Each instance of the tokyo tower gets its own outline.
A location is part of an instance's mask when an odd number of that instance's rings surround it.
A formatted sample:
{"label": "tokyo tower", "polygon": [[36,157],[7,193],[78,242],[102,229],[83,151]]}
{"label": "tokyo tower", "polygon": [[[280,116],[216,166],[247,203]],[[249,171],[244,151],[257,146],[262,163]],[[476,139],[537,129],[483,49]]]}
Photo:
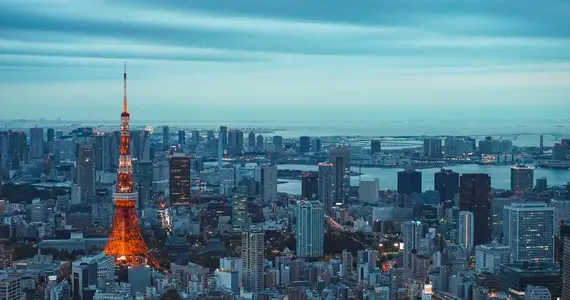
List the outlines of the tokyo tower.
{"label": "tokyo tower", "polygon": [[131,267],[151,264],[157,268],[161,267],[149,251],[140,231],[136,209],[136,205],[138,194],[133,188],[133,181],[132,162],[130,148],[130,115],[127,108],[127,85],[126,64],[125,62],[124,73],[124,87],[123,110],[121,114],[120,156],[119,161],[117,185],[117,189],[113,196],[115,205],[112,232],[106,245],[104,251],[107,255],[114,256],[116,265]]}

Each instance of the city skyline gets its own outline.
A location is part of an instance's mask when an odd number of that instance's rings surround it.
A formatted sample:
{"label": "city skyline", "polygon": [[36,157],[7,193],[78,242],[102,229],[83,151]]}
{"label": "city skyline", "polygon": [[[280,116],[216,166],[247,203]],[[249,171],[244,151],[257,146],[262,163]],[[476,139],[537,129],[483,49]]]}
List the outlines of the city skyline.
{"label": "city skyline", "polygon": [[564,27],[564,12],[570,8],[568,3],[553,1],[548,4],[522,3],[515,6],[491,1],[474,4],[444,1],[409,4],[368,1],[357,6],[338,1],[326,5],[294,1],[269,3],[253,0],[237,3],[178,1],[159,3],[152,1],[125,1],[111,5],[100,2],[36,1],[25,2],[6,0],[0,2],[0,14],[3,20],[0,42],[4,49],[1,63],[0,97],[12,101],[0,114],[0,119],[29,117],[54,119],[71,115],[81,118],[112,120],[121,95],[118,76],[123,60],[128,60],[131,78],[133,113],[142,119],[182,118],[182,110],[189,116],[217,114],[210,109],[223,106],[226,111],[260,109],[274,115],[276,109],[287,109],[294,115],[302,107],[337,110],[348,104],[358,112],[373,107],[381,112],[413,108],[418,115],[425,107],[457,113],[466,108],[510,108],[514,115],[520,111],[555,118],[564,115],[559,112],[568,108],[570,32]]}

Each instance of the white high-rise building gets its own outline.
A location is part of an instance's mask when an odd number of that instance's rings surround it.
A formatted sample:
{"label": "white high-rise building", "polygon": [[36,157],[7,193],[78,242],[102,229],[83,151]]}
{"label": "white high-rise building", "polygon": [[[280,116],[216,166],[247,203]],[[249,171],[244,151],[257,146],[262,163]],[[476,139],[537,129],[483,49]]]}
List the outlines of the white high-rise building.
{"label": "white high-rise building", "polygon": [[554,207],[550,207],[543,203],[514,203],[505,207],[504,220],[504,240],[506,244],[510,249],[511,259],[515,261],[554,262],[554,237],[555,215]]}
{"label": "white high-rise building", "polygon": [[492,273],[498,274],[500,270],[500,264],[510,263],[510,251],[508,247],[500,244],[492,244],[477,245],[475,253],[475,271],[480,272],[486,271]]}
{"label": "white high-rise building", "polygon": [[234,271],[238,273],[238,278],[241,287],[241,285],[243,269],[243,262],[242,258],[230,257],[222,257],[224,258],[220,258],[220,266],[219,268],[224,271],[234,272]]}
{"label": "white high-rise building", "polygon": [[423,226],[421,222],[417,221],[406,221],[403,225],[404,240],[403,238],[404,245],[403,262],[404,273],[404,277],[408,278],[411,277],[411,273],[413,268],[412,259],[412,252],[414,249],[417,250],[420,248],[420,242],[423,236]]}
{"label": "white high-rise building", "polygon": [[551,300],[552,296],[548,288],[547,288],[543,286],[538,286],[528,285],[526,288],[525,293],[524,300]]}
{"label": "white high-rise building", "polygon": [[379,179],[377,178],[373,181],[361,181],[359,184],[359,200],[363,202],[372,203],[377,203],[379,198]]}
{"label": "white high-rise building", "polygon": [[245,293],[251,293],[256,299],[263,292],[264,286],[264,260],[265,254],[264,231],[261,226],[253,225],[242,233],[242,250],[243,272],[242,282]]}
{"label": "white high-rise building", "polygon": [[330,212],[334,204],[334,168],[333,164],[329,163],[320,163],[318,166],[318,196],[319,200],[324,206],[326,211]]}
{"label": "white high-rise building", "polygon": [[473,240],[474,230],[474,220],[473,213],[468,211],[462,211],[459,213],[458,224],[458,245],[470,250],[473,248],[474,244]]}
{"label": "white high-rise building", "polygon": [[259,182],[263,201],[266,204],[270,204],[274,203],[277,199],[277,167],[274,165],[262,165],[256,167],[256,181]]}
{"label": "white high-rise building", "polygon": [[324,256],[324,212],[323,205],[318,201],[303,201],[298,204],[297,211],[296,236],[296,254],[298,257],[311,258],[318,258]]}

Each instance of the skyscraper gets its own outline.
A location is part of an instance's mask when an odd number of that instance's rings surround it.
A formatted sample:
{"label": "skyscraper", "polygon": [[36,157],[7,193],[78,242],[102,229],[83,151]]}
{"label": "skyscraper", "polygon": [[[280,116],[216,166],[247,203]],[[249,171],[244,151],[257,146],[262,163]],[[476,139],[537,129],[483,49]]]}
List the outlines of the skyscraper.
{"label": "skyscraper", "polygon": [[326,211],[330,213],[334,204],[334,166],[330,163],[320,163],[318,166],[318,199],[325,207]]}
{"label": "skyscraper", "polygon": [[554,263],[554,235],[555,213],[554,208],[549,206],[545,203],[526,203],[512,203],[511,205],[505,206],[504,241],[509,248],[511,253],[511,260],[516,261],[543,262]]}
{"label": "skyscraper", "polygon": [[442,139],[430,137],[423,140],[423,148],[424,156],[426,157],[433,158],[437,158],[442,156]]}
{"label": "skyscraper", "polygon": [[282,147],[283,145],[283,140],[282,136],[277,136],[277,135],[272,137],[274,146],[276,149]]}
{"label": "skyscraper", "polygon": [[318,200],[318,191],[319,187],[318,180],[318,173],[316,172],[304,172],[302,175],[302,197],[303,199],[312,200]]}
{"label": "skyscraper", "polygon": [[92,198],[95,194],[95,175],[94,152],[92,144],[87,143],[83,143],[79,144],[79,148],[77,162],[77,182],[80,187],[81,202],[89,203]]}
{"label": "skyscraper", "polygon": [[298,151],[300,154],[304,154],[305,153],[310,152],[311,145],[311,141],[310,137],[306,136],[301,136],[299,142],[299,146]]}
{"label": "skyscraper", "polygon": [[106,134],[104,135],[96,135],[94,139],[94,151],[95,169],[101,171],[112,171],[112,154],[113,136],[110,134]]}
{"label": "skyscraper", "polygon": [[30,142],[31,158],[34,159],[42,158],[43,156],[44,140],[44,132],[43,128],[39,128],[35,127],[37,128],[30,128]]}
{"label": "skyscraper", "polygon": [[131,133],[131,157],[135,160],[140,160],[144,159],[149,160],[150,158],[150,145],[148,140],[150,135],[149,131],[145,130],[132,130]]}
{"label": "skyscraper", "polygon": [[243,279],[242,277],[244,291],[254,294],[254,299],[258,299],[264,288],[264,259],[265,255],[264,240],[264,229],[260,226],[252,225],[242,233],[242,243]]}
{"label": "skyscraper", "polygon": [[544,190],[548,189],[547,178],[545,177],[541,177],[543,178],[537,178],[536,181],[536,191],[540,193],[541,192],[546,191]]}
{"label": "skyscraper", "polygon": [[362,202],[372,203],[376,204],[378,202],[379,198],[379,180],[377,177],[375,180],[371,181],[360,181],[359,184],[359,200]]}
{"label": "skyscraper", "polygon": [[176,153],[169,157],[169,178],[170,182],[169,184],[170,204],[174,206],[179,205],[189,205],[191,201],[190,164],[190,157],[180,153]]}
{"label": "skyscraper", "polygon": [[[570,251],[564,251],[562,259],[563,263],[564,262],[561,267],[562,267],[562,299],[570,299]],[[563,247],[566,249],[570,249],[570,238],[568,238],[564,240],[564,242]]]}
{"label": "skyscraper", "polygon": [[178,133],[178,144],[181,145],[185,145],[186,143],[186,134],[185,130],[179,130]]}
{"label": "skyscraper", "polygon": [[311,258],[321,258],[324,254],[324,211],[322,203],[316,200],[312,201],[301,201],[298,205],[297,209],[296,240],[296,254],[298,257]]}
{"label": "skyscraper", "polygon": [[239,130],[229,130],[228,133],[228,143],[226,149],[227,147],[228,154],[236,155],[241,154],[242,154],[243,148],[243,138],[244,136],[243,131]]}
{"label": "skyscraper", "polygon": [[343,205],[348,199],[348,195],[350,187],[350,148],[343,148],[339,147],[330,149],[329,156],[329,161],[333,164],[334,168],[334,184],[335,194],[334,192],[335,200],[335,205]]}
{"label": "skyscraper", "polygon": [[250,131],[248,135],[248,145],[250,149],[251,149],[255,148],[256,140],[255,133],[252,131]]}
{"label": "skyscraper", "polygon": [[403,171],[398,172],[397,187],[398,185],[398,193],[408,195],[415,193],[422,193],[422,173],[416,170],[410,168]]}
{"label": "skyscraper", "polygon": [[474,239],[473,237],[474,246],[487,243],[491,238],[491,179],[488,174],[480,173],[473,173],[469,174],[462,174],[460,178],[460,211],[469,211],[473,213],[474,231]]}
{"label": "skyscraper", "polygon": [[528,167],[524,166],[513,166],[511,169],[511,190],[513,194],[521,196],[530,191],[532,191],[534,182],[533,174],[534,172],[533,168]]}
{"label": "skyscraper", "polygon": [[220,126],[218,138],[221,139],[222,148],[225,149],[228,143],[228,137],[227,130],[227,126]]}
{"label": "skyscraper", "polygon": [[134,175],[134,182],[139,198],[139,203],[138,201],[140,207],[145,207],[150,204],[152,199],[151,195],[153,180],[153,166],[152,161],[139,160],[133,163]]}
{"label": "skyscraper", "polygon": [[247,208],[247,196],[240,195],[233,198],[232,207],[232,230],[235,232],[242,232],[242,230],[248,227],[250,223],[250,220]]}
{"label": "skyscraper", "polygon": [[311,151],[317,153],[321,152],[322,150],[322,142],[320,138],[313,138],[311,141]]}
{"label": "skyscraper", "polygon": [[256,150],[259,151],[263,151],[265,148],[264,142],[264,138],[263,135],[259,134],[256,138]]}
{"label": "skyscraper", "polygon": [[403,239],[404,247],[403,264],[405,275],[410,278],[413,266],[412,261],[412,251],[419,250],[420,246],[420,242],[423,237],[423,226],[421,222],[417,221],[405,221],[403,227]]}
{"label": "skyscraper", "polygon": [[48,128],[47,131],[47,142],[52,142],[55,138],[55,130],[52,128]]}
{"label": "skyscraper", "polygon": [[434,175],[434,190],[439,193],[440,201],[442,203],[449,200],[454,200],[455,194],[459,192],[459,174],[451,170],[445,169],[441,169],[440,172],[436,172]]}
{"label": "skyscraper", "polygon": [[198,145],[200,141],[201,138],[200,133],[198,130],[193,130],[192,133],[192,144],[194,145]]}
{"label": "skyscraper", "polygon": [[256,167],[256,181],[258,182],[261,195],[264,203],[269,204],[276,202],[277,198],[277,167],[273,165],[262,165]]}
{"label": "skyscraper", "polygon": [[163,150],[166,151],[168,150],[170,146],[169,143],[169,126],[164,125],[163,128]]}
{"label": "skyscraper", "polygon": [[466,211],[462,211],[459,213],[458,224],[458,242],[459,246],[463,247],[470,250],[474,247],[473,241],[474,231],[474,220],[473,213]]}
{"label": "skyscraper", "polygon": [[381,152],[381,141],[379,140],[371,140],[370,145],[371,143],[371,154],[376,154]]}

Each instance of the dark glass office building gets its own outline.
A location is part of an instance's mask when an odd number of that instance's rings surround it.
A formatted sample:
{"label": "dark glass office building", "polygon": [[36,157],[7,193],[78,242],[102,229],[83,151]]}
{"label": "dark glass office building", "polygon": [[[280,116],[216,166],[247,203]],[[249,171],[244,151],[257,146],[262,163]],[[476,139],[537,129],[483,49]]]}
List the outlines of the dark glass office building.
{"label": "dark glass office building", "polygon": [[507,295],[508,299],[521,300],[525,299],[525,290],[528,285],[539,286],[543,286],[549,289],[553,300],[558,298],[556,297],[561,297],[561,284],[560,286],[561,277],[560,268],[554,264],[546,263],[537,264],[529,263],[510,263],[501,265],[500,270],[500,275],[504,290]]}
{"label": "dark glass office building", "polygon": [[459,192],[459,173],[453,172],[452,170],[443,169],[439,170],[441,171],[434,174],[434,190],[439,193],[440,201],[442,204],[448,200],[453,200],[455,194]]}
{"label": "dark glass office building", "polygon": [[314,200],[318,200],[318,173],[316,172],[306,172],[302,174],[302,197],[303,199]]}
{"label": "dark glass office building", "polygon": [[398,193],[408,195],[415,193],[422,193],[422,173],[416,170],[409,169],[402,171],[398,172],[398,179],[397,183],[398,189]]}
{"label": "dark glass office building", "polygon": [[460,178],[460,211],[469,211],[473,213],[474,221],[474,246],[484,244],[491,240],[491,179],[489,175],[484,173],[472,173],[470,174],[462,174]]}

